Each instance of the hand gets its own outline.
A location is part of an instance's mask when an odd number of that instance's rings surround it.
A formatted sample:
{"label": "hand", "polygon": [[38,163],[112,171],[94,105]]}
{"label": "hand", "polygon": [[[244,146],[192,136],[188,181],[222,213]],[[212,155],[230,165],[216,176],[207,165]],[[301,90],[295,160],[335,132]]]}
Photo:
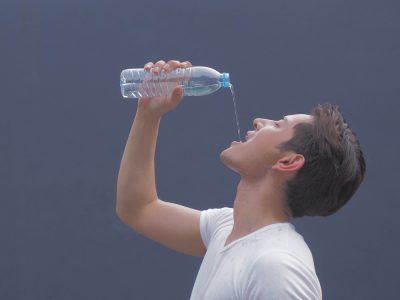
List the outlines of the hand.
{"label": "hand", "polygon": [[[171,95],[167,96],[158,97],[154,97],[138,98],[138,107],[141,111],[155,116],[160,117],[173,109],[182,101],[183,97],[183,89],[179,86],[178,81],[173,89]],[[193,66],[189,61],[182,62],[175,60],[171,60],[166,63],[162,59],[155,64],[151,62],[147,63],[144,67],[144,69],[158,75],[162,70],[168,73],[178,68],[188,68]]]}

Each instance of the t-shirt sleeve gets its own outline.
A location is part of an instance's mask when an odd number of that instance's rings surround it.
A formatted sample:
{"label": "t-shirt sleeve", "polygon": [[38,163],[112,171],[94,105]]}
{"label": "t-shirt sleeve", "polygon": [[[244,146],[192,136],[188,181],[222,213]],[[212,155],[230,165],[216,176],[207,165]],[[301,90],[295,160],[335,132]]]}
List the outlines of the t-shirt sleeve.
{"label": "t-shirt sleeve", "polygon": [[306,266],[301,263],[297,258],[289,253],[279,251],[266,254],[257,259],[251,269],[245,290],[244,299],[255,300],[269,299],[270,300],[298,300],[302,299],[321,300],[322,298],[318,282],[316,282],[311,270],[308,270]]}
{"label": "t-shirt sleeve", "polygon": [[227,218],[232,211],[232,208],[225,207],[221,208],[214,208],[201,211],[200,220],[200,231],[201,237],[206,248],[208,248],[209,243],[211,239],[215,233],[218,229],[219,225]]}

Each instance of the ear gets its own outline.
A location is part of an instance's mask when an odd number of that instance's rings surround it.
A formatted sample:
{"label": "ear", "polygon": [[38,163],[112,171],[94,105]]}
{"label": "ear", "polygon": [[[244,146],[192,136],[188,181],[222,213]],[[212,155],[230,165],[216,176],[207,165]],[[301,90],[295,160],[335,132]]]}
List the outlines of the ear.
{"label": "ear", "polygon": [[304,156],[300,154],[295,153],[291,153],[279,159],[272,167],[273,170],[285,172],[291,172],[300,170],[304,165],[305,161]]}

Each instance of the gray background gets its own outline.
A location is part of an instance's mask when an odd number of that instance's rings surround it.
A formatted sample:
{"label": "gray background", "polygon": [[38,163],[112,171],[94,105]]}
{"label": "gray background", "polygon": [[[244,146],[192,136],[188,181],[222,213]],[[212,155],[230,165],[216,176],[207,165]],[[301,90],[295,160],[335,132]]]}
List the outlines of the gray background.
{"label": "gray background", "polygon": [[[340,105],[345,116],[360,138],[367,162],[367,177],[354,198],[339,213],[327,218],[305,218],[293,221],[297,230],[302,234],[312,250],[325,299],[392,299],[396,297],[398,285],[399,217],[399,192],[397,187],[399,162],[398,116],[400,112],[399,100],[400,6],[399,1],[344,0],[204,1],[107,1],[1,0],[0,5],[0,78],[1,93],[0,126],[0,299],[188,299],[201,261],[172,251],[131,231],[117,219],[115,212],[116,182],[120,161],[136,108],[135,100],[122,99],[119,87],[120,70],[130,67],[141,67],[147,62],[162,59],[190,60],[195,65],[210,66],[222,72],[229,72],[236,91],[242,132],[249,130],[254,117],[280,118],[284,114],[307,113],[315,103],[331,101]],[[209,96],[185,98],[182,104],[162,120],[157,151],[157,178],[159,195],[162,199],[200,209],[231,206],[239,177],[219,162],[219,153],[237,137],[230,90],[221,90]]]}

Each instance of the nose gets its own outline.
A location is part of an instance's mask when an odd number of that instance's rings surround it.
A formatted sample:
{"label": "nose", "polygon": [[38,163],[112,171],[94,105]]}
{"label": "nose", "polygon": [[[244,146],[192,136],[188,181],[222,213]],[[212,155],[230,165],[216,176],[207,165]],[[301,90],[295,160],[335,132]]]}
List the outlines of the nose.
{"label": "nose", "polygon": [[257,130],[260,128],[260,120],[261,120],[260,118],[256,118],[255,120],[254,118],[253,125],[254,129]]}
{"label": "nose", "polygon": [[267,119],[257,118],[255,120],[254,118],[253,125],[254,129],[258,130],[259,129],[264,126],[265,126],[265,125],[268,121]]}

